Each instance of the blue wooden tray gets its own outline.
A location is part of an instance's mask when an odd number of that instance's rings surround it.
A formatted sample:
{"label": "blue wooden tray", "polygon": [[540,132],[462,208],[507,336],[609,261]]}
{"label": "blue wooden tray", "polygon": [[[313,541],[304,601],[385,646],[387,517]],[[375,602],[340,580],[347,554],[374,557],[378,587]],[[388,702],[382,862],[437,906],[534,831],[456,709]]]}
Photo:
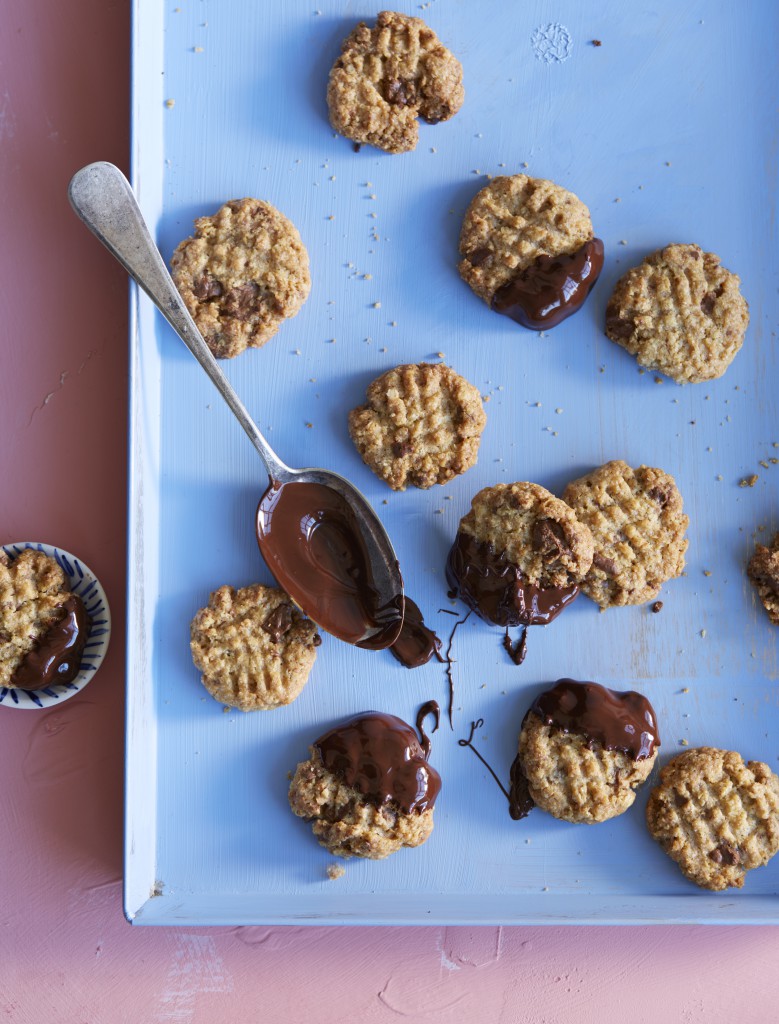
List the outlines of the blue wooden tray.
{"label": "blue wooden tray", "polygon": [[[225,364],[227,375],[289,465],[325,465],[352,478],[379,510],[396,545],[409,589],[441,634],[451,629],[442,564],[459,520],[477,489],[499,481],[533,480],[559,493],[570,478],[613,457],[663,467],[676,476],[691,520],[687,574],[664,587],[661,615],[642,607],[600,612],[584,597],[547,631],[533,630],[526,664],[516,669],[500,650],[500,633],[472,619],[456,637],[456,726],[434,736],[433,761],[444,777],[434,833],[427,845],[377,863],[351,861],[340,881],[327,880],[328,856],[286,806],[287,777],[313,738],[340,718],[374,707],[411,720],[421,701],[447,698],[443,669],[435,663],[409,673],[388,654],[355,650],[326,636],[306,691],[292,706],[270,713],[227,713],[202,690],[188,652],[188,621],[217,585],[271,581],[253,540],[254,509],[266,482],[260,461],[194,360],[137,291],[132,291],[126,871],[126,916],[138,924],[310,923],[779,922],[779,860],[749,875],[744,890],[713,894],[692,887],[650,838],[642,820],[648,785],[625,816],[595,827],[566,825],[538,811],[516,824],[486,770],[456,742],[480,716],[479,747],[505,779],[523,712],[538,690],[564,674],[646,692],[659,714],[663,762],[687,743],[729,747],[777,766],[777,633],[754,598],[743,569],[755,541],[779,526],[779,466],[758,464],[776,455],[779,286],[776,203],[779,6],[692,0],[602,4],[438,0],[399,8],[426,18],[465,66],[466,103],[454,120],[422,129],[416,152],[392,157],[333,136],[324,101],[327,73],[344,35],[373,9],[329,0],[266,3],[134,0],[133,182],[166,258],[197,217],[245,194],[267,199],[293,219],[310,253],[313,287],[304,309],[268,345]],[[544,338],[489,312],[456,275],[457,239],[464,209],[488,175],[521,171],[560,182],[587,202],[608,260],[601,280],[584,310]],[[648,252],[671,241],[696,241],[741,275],[752,318],[744,348],[723,379],[683,388],[646,372],[603,335],[604,306],[616,278]],[[346,415],[376,374],[400,363],[440,356],[490,397],[479,465],[445,488],[394,494],[363,466],[347,435]]]}

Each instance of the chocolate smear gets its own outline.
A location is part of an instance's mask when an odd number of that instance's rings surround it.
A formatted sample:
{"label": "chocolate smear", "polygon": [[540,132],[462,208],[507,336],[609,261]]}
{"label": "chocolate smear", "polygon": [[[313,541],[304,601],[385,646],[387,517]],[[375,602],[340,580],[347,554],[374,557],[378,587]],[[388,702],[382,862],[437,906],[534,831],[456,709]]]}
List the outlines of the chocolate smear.
{"label": "chocolate smear", "polygon": [[390,651],[399,662],[409,669],[420,667],[428,662],[435,655],[440,662],[445,661],[440,655],[441,641],[434,631],[425,625],[422,613],[418,606],[413,600],[406,596],[403,622],[399,636],[390,647]]}

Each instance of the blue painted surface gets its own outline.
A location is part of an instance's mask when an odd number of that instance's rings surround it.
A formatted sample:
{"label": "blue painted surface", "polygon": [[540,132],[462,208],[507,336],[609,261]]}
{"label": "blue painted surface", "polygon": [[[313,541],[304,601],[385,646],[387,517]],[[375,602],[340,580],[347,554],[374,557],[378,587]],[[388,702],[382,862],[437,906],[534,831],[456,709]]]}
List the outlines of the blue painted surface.
{"label": "blue painted surface", "polygon": [[[778,920],[779,859],[748,877],[745,893],[705,894],[686,882],[645,831],[646,785],[629,813],[602,826],[570,826],[536,811],[522,823],[511,822],[498,787],[459,740],[479,716],[478,747],[505,780],[525,707],[546,684],[565,674],[647,693],[657,710],[663,744],[660,763],[689,744],[724,746],[777,767],[777,633],[755,601],[743,570],[754,540],[779,527],[779,466],[757,464],[779,454],[776,237],[777,83],[776,33],[779,10],[768,4],[684,3],[526,3],[433,1],[423,15],[464,64],[466,103],[452,122],[423,127],[416,152],[392,157],[332,136],[324,102],[325,78],[343,37],[370,9],[335,2],[271,4],[202,1],[166,6],[164,76],[151,58],[157,40],[139,35],[135,82],[157,76],[160,94],[136,109],[135,138],[142,199],[167,259],[196,217],[244,194],[269,200],[295,222],[310,253],[313,287],[304,309],[263,348],[222,365],[238,391],[287,463],[327,466],[350,477],[377,507],[396,545],[409,590],[442,636],[452,628],[442,564],[459,520],[477,489],[499,481],[534,480],[560,494],[566,482],[611,457],[663,467],[676,477],[691,520],[687,575],[663,587],[661,615],[642,607],[600,612],[584,597],[546,631],[533,630],[526,664],[515,669],[500,650],[500,632],[471,619],[455,639],[456,729],[435,734],[432,759],[444,778],[434,834],[425,846],[378,863],[352,861],[337,883],[325,879],[330,858],[286,807],[287,777],[312,739],[342,717],[373,707],[412,719],[422,700],[447,698],[440,665],[409,672],[387,655],[354,650],[326,636],[306,690],[293,705],[270,713],[226,714],[201,688],[188,651],[188,622],[216,586],[271,582],[253,541],[253,511],[265,484],[263,467],[196,363],[161,321],[140,315],[135,425],[130,567],[155,583],[143,592],[131,578],[131,622],[149,624],[131,634],[131,739],[156,757],[156,792],[143,794],[141,757],[131,761],[128,822],[153,845],[154,878],[164,893],[144,907],[138,921],[352,920],[370,922],[628,920]],[[543,338],[491,313],[456,275],[457,239],[464,209],[489,174],[520,172],[553,179],[581,196],[606,247],[605,272],[583,311]],[[650,251],[672,241],[695,241],[740,274],[752,317],[744,348],[721,381],[682,388],[647,371],[602,335],[605,304],[616,278]],[[346,416],[375,375],[399,363],[438,358],[438,353],[490,398],[478,466],[444,488],[395,494],[364,468],[347,435]],[[737,486],[751,472],[760,476],[753,489]],[[152,0],[136,0],[147,24]]]}

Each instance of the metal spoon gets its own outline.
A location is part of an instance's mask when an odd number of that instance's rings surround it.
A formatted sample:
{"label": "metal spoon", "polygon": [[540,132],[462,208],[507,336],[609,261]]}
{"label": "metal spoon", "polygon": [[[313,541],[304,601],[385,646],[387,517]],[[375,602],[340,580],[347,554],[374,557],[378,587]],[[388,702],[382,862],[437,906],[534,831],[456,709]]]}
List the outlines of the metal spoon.
{"label": "metal spoon", "polygon": [[[145,291],[207,373],[262,458],[272,483],[260,503],[257,518],[258,544],[268,565],[298,606],[327,631],[348,642],[377,650],[391,645],[397,638],[403,623],[403,585],[394,549],[377,515],[360,492],[344,476],[319,468],[293,470],[281,461],[260,432],[213,357],[180,296],[145,223],[130,184],[118,168],[107,162],[97,162],[80,169],[70,181],[69,199],[78,216]],[[299,508],[303,497],[310,497],[313,505],[296,524],[295,556],[305,555],[306,571],[298,575],[278,543],[282,529],[272,530],[274,502],[287,485],[307,485],[307,490],[289,486],[286,493],[295,493]],[[359,606],[366,594],[371,608]],[[330,602],[329,592],[341,590]],[[317,495],[323,499],[317,508]]]}

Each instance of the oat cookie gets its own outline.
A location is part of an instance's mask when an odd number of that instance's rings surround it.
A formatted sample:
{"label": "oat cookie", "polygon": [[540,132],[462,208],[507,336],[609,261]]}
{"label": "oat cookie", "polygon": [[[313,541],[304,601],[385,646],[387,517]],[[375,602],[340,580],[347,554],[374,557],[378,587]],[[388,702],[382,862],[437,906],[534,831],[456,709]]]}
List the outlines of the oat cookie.
{"label": "oat cookie", "polygon": [[404,490],[409,483],[423,489],[446,482],[464,472],[476,463],[480,439],[486,420],[479,390],[445,365],[421,363],[399,366],[376,379],[367,388],[367,404],[352,410],[349,415],[349,433],[364,462],[394,490]]}
{"label": "oat cookie", "polygon": [[762,762],[744,762],[739,753],[706,747],[688,750],[673,759],[661,770],[659,783],[650,796],[646,811],[647,824],[650,832],[687,877],[701,887],[714,890],[743,886],[746,872],[767,863],[779,849],[779,778]]}
{"label": "oat cookie", "polygon": [[302,615],[285,592],[279,589],[256,584],[238,590],[226,585],[211,593],[208,605],[197,612],[190,626],[190,645],[194,664],[202,673],[202,682],[211,695],[220,702],[244,711],[267,710],[291,703],[302,691],[316,657],[316,648],[321,641],[314,623]]}
{"label": "oat cookie", "polygon": [[739,277],[722,267],[716,255],[704,252],[695,244],[672,244],[649,255],[640,265],[629,270],[617,283],[606,310],[606,335],[635,356],[641,365],[657,370],[679,382],[702,382],[722,376],[741,347],[749,321],[748,306],[739,289]]}
{"label": "oat cookie", "polygon": [[581,734],[561,731],[546,723],[534,713],[529,713],[523,723],[519,738],[518,756],[532,801],[536,806],[559,819],[575,823],[591,824],[604,821],[624,813],[634,802],[637,788],[650,774],[657,755],[656,749],[650,756],[639,760],[621,750],[611,750]]}
{"label": "oat cookie", "polygon": [[343,42],[341,54],[330,71],[327,96],[331,124],[336,131],[358,144],[370,144],[391,153],[406,152],[415,149],[418,139],[418,116],[432,124],[447,120],[457,113],[463,102],[462,68],[459,61],[443,46],[434,32],[420,19],[389,11],[380,12],[373,29],[361,22]]}
{"label": "oat cookie", "polygon": [[568,484],[562,497],[574,510],[580,521],[588,526],[594,540],[594,554],[591,568],[581,589],[602,607],[640,604],[654,599],[665,581],[680,576],[685,566],[684,555],[688,545],[685,534],[689,521],[683,510],[682,499],[673,478],[662,470],[643,466],[634,470],[623,461],[617,459]]}
{"label": "oat cookie", "polygon": [[11,559],[0,548],[0,687],[13,686],[12,679],[28,654],[34,650],[49,630],[62,617],[62,606],[71,596],[65,574],[54,558],[34,549],[25,549],[15,558]]}
{"label": "oat cookie", "polygon": [[774,537],[770,547],[758,544],[747,568],[747,573],[757,592],[772,623],[779,626],[779,532]]}
{"label": "oat cookie", "polygon": [[195,235],[181,242],[174,253],[171,262],[173,279],[189,311],[214,355],[220,358],[232,358],[250,347],[260,347],[274,335],[283,321],[297,314],[309,294],[311,284],[308,255],[295,226],[269,203],[251,198],[229,201],[214,215],[195,220]]}
{"label": "oat cookie", "polygon": [[578,518],[571,508],[540,485],[527,482],[519,482],[511,484],[500,484],[480,490],[473,499],[471,510],[461,520],[459,530],[474,537],[480,542],[490,544],[495,551],[503,553],[507,561],[516,566],[527,583],[542,587],[566,587],[580,583],[589,570],[593,555],[593,541],[589,530]]}
{"label": "oat cookie", "polygon": [[556,256],[575,253],[594,236],[588,208],[572,193],[551,181],[518,175],[496,177],[474,197],[467,210],[461,230],[459,248],[460,254],[459,273],[477,295],[490,305],[496,292],[529,266],[540,256]]}
{"label": "oat cookie", "polygon": [[311,747],[309,759],[298,764],[289,789],[289,805],[296,815],[311,821],[313,831],[320,844],[336,856],[381,859],[405,847],[415,847],[426,841],[433,829],[433,807],[440,788],[440,778],[434,768],[428,765],[425,753],[410,725],[393,716],[372,711],[356,716],[317,739]]}

